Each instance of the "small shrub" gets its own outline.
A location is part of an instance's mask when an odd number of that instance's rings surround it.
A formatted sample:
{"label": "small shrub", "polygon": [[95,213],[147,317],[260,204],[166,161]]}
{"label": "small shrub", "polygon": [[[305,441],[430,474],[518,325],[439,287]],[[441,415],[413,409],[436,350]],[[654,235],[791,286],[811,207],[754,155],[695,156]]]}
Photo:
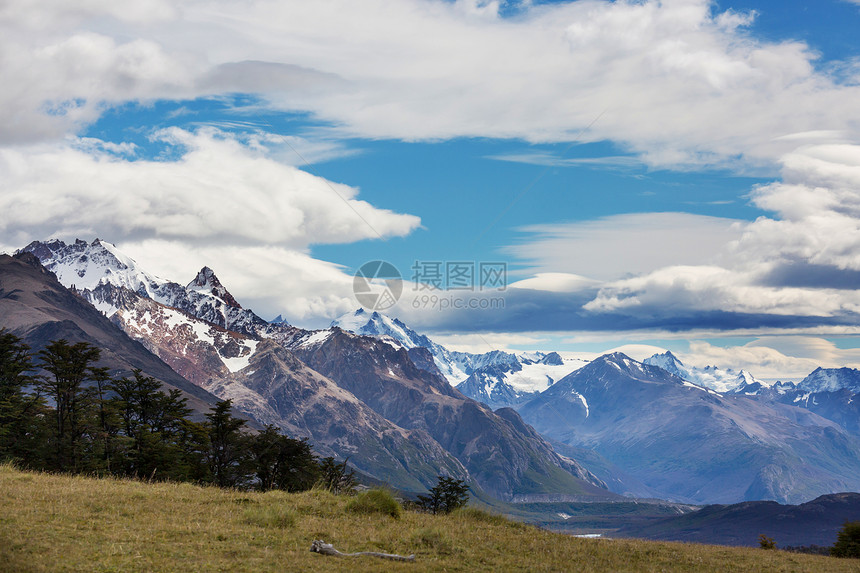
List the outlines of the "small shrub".
{"label": "small shrub", "polygon": [[294,526],[295,522],[295,514],[285,507],[271,506],[265,506],[261,507],[250,507],[245,510],[244,514],[245,522],[262,527],[275,528],[288,528]]}
{"label": "small shrub", "polygon": [[359,494],[349,501],[346,507],[348,511],[365,514],[372,514],[377,513],[387,515],[397,519],[401,516],[402,509],[400,503],[386,490],[377,488],[366,491]]}
{"label": "small shrub", "polygon": [[759,537],[759,542],[761,549],[772,550],[777,548],[776,544],[773,538],[769,537],[762,533]]}
{"label": "small shrub", "polygon": [[839,533],[835,544],[831,549],[831,555],[837,557],[860,558],[860,521],[846,522]]}
{"label": "small shrub", "polygon": [[355,472],[347,466],[347,459],[339,463],[332,457],[327,457],[320,460],[319,465],[320,478],[316,485],[335,494],[342,494],[351,495],[355,493],[356,483]]}

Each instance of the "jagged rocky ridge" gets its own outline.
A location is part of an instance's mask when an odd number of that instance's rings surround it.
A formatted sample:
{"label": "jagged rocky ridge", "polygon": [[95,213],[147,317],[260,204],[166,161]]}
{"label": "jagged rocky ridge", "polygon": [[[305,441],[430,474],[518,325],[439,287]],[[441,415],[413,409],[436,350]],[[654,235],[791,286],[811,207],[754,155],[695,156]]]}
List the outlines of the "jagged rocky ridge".
{"label": "jagged rocky ridge", "polygon": [[715,366],[708,366],[704,368],[691,367],[684,364],[675,356],[669,350],[662,354],[656,354],[642,361],[645,364],[657,366],[686,381],[721,392],[727,392],[732,391],[742,385],[757,382],[752,375],[743,370],[737,372],[730,368],[725,370]]}
{"label": "jagged rocky ridge", "polygon": [[[425,431],[462,462],[476,480],[495,492],[505,492],[505,498],[513,494],[543,493],[543,483],[558,481],[564,483],[568,493],[594,493],[593,485],[605,485],[573,460],[560,456],[530,427],[526,425],[514,410],[504,409],[494,412],[485,405],[465,397],[438,374],[417,368],[405,348],[395,348],[381,340],[360,336],[335,328],[323,336],[316,334],[294,345],[293,349],[299,358],[315,370],[333,379],[383,416],[403,427]],[[572,480],[571,475],[591,483],[592,487]]]}
{"label": "jagged rocky ridge", "polygon": [[663,354],[657,354],[643,361],[647,364],[655,365],[687,381],[721,391],[727,395],[743,396],[765,403],[790,405],[808,410],[836,423],[853,435],[860,435],[860,370],[849,368],[818,368],[798,383],[777,381],[772,383],[765,383],[742,369],[736,376],[731,369],[724,370],[714,367],[699,369],[686,366],[668,351]]}

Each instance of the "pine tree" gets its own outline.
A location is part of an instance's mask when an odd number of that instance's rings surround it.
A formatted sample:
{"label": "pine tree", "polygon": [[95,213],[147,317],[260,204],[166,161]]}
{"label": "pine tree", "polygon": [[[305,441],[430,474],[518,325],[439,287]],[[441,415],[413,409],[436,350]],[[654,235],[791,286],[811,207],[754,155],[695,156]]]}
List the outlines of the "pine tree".
{"label": "pine tree", "polygon": [[186,455],[186,449],[197,447],[186,442],[188,435],[187,418],[191,412],[179,390],[174,389],[164,393],[158,380],[144,375],[139,370],[135,370],[131,379],[125,378],[114,381],[109,388],[115,394],[109,405],[109,412],[114,414],[116,429],[126,440],[115,438],[118,469],[127,475],[152,478],[181,479],[190,474],[199,475],[199,471],[188,465],[193,463]]}

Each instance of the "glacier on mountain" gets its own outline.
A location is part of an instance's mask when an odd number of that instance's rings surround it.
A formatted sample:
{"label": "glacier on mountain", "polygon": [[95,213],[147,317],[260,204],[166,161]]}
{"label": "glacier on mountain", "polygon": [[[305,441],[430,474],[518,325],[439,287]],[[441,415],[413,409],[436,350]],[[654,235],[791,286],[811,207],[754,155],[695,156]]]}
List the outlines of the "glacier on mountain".
{"label": "glacier on mountain", "polygon": [[757,379],[744,370],[737,372],[730,368],[724,370],[714,366],[709,366],[702,368],[684,365],[670,350],[662,354],[656,354],[642,361],[645,364],[657,366],[680,378],[698,386],[710,389],[721,393],[732,392],[739,388],[748,388],[756,384],[760,387],[765,387],[770,385]]}
{"label": "glacier on mountain", "polygon": [[836,392],[840,390],[847,390],[852,393],[860,393],[860,370],[852,368],[833,368],[827,369],[819,367],[800,382],[797,386],[799,389],[810,392]]}

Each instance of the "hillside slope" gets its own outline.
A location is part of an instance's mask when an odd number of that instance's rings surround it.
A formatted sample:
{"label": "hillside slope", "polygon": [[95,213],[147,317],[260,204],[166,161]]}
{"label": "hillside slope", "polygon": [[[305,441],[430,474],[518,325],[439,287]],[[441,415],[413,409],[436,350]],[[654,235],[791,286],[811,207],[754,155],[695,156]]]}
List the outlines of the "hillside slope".
{"label": "hillside slope", "polygon": [[[552,533],[473,511],[443,516],[406,512],[398,519],[347,512],[348,499],[317,490],[294,495],[280,492],[261,494],[167,483],[149,484],[140,482],[24,473],[0,464],[0,572],[98,571],[149,572],[223,571],[257,573],[292,571],[409,571],[550,571],[629,572],[662,571],[706,573],[713,572],[783,571],[856,572],[857,561],[753,549],[629,540],[591,540]],[[416,556],[415,563],[400,563],[368,557],[338,559],[309,552],[311,542],[320,537],[342,551],[378,551]]]}
{"label": "hillside slope", "polygon": [[623,528],[614,535],[639,538],[758,547],[758,538],[761,533],[772,538],[781,546],[817,545],[830,547],[835,542],[839,531],[845,522],[855,520],[860,516],[860,493],[841,493],[822,496],[809,502],[798,505],[784,505],[770,501],[745,502],[731,505],[711,505],[689,514],[666,518],[644,526]]}

